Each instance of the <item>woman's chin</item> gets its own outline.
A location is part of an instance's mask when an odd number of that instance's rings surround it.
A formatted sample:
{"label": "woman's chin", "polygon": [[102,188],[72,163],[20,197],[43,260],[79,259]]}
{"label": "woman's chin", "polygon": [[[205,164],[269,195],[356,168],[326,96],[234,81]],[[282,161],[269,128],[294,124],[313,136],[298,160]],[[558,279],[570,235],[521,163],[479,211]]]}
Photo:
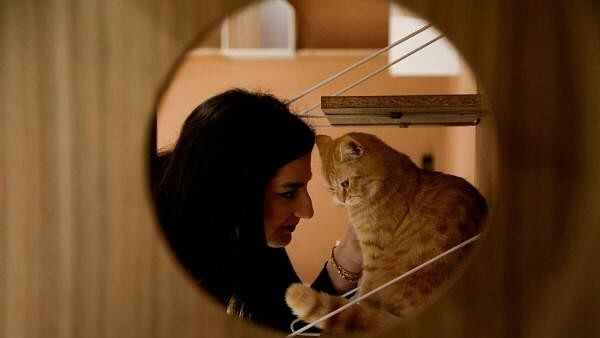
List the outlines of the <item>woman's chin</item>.
{"label": "woman's chin", "polygon": [[282,230],[284,231],[279,231],[278,233],[273,235],[267,242],[267,245],[272,248],[281,248],[287,246],[291,241],[292,237],[292,233],[288,231]]}

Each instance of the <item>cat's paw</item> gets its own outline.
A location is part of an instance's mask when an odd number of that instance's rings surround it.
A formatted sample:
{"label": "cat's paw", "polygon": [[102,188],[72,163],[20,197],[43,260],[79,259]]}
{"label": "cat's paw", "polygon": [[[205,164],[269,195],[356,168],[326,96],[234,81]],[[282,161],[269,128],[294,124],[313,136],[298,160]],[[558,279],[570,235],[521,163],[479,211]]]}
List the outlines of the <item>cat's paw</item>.
{"label": "cat's paw", "polygon": [[290,285],[286,291],[285,298],[286,302],[294,314],[301,318],[305,316],[310,310],[314,303],[317,296],[317,292],[308,286],[304,285],[300,283],[295,283]]}

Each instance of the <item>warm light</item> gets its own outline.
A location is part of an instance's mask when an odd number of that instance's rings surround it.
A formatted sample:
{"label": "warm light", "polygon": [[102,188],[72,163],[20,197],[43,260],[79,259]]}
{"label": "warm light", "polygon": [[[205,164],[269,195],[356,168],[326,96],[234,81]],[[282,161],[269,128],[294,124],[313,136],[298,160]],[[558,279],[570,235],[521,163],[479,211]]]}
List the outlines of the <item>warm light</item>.
{"label": "warm light", "polygon": [[[426,48],[405,59],[401,62],[391,67],[389,71],[392,76],[458,76],[460,72],[459,54],[452,46],[446,38],[437,41]],[[406,35],[428,24],[428,22],[422,19],[412,15],[398,5],[391,2],[389,22],[389,42],[392,43]],[[389,63],[421,45],[441,34],[440,32],[431,28],[392,49],[389,54]]]}

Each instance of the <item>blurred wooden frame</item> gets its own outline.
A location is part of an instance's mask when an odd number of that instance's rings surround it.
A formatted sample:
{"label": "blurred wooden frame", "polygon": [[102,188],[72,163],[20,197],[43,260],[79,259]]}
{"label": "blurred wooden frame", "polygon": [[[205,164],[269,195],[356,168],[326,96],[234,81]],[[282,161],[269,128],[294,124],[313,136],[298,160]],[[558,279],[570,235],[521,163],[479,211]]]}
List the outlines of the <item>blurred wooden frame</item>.
{"label": "blurred wooden frame", "polygon": [[[212,298],[199,291],[176,262],[157,229],[148,182],[148,154],[156,149],[148,134],[155,124],[155,105],[186,52],[200,34],[251,0],[199,1],[93,0],[83,2],[7,0],[0,2],[0,234],[0,337],[90,338],[113,337],[282,337],[281,333],[228,317]],[[537,1],[406,0],[402,4],[434,24],[447,35],[473,69],[493,108],[493,114],[477,126],[477,178],[492,207],[487,230],[463,276],[445,296],[418,316],[378,337],[598,337],[600,305],[600,258],[597,247],[600,237],[598,198],[600,194],[600,112],[598,61],[600,57],[597,2],[592,0],[541,2]]]}

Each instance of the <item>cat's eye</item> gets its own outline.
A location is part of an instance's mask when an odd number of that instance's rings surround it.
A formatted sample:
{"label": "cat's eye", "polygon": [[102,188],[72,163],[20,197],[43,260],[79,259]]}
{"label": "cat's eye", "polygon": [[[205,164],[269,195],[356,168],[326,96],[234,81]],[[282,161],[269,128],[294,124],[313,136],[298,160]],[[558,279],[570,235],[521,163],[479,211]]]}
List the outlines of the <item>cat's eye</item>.
{"label": "cat's eye", "polygon": [[340,185],[343,186],[341,187],[345,189],[349,187],[349,181],[347,178],[346,180],[340,183]]}

